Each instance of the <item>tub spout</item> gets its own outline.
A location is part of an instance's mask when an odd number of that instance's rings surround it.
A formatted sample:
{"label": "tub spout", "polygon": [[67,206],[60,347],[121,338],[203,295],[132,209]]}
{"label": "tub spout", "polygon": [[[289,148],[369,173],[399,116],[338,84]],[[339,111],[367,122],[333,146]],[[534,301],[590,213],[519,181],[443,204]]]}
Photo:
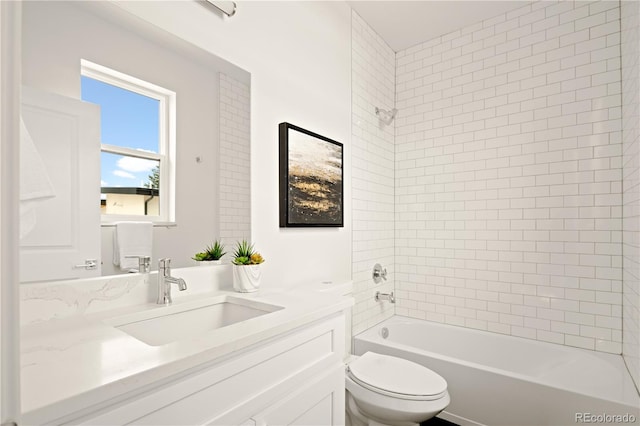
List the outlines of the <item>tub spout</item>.
{"label": "tub spout", "polygon": [[395,298],[394,293],[393,291],[389,293],[382,293],[378,290],[375,295],[375,301],[378,302],[382,300],[386,300],[390,302],[391,303],[395,303]]}

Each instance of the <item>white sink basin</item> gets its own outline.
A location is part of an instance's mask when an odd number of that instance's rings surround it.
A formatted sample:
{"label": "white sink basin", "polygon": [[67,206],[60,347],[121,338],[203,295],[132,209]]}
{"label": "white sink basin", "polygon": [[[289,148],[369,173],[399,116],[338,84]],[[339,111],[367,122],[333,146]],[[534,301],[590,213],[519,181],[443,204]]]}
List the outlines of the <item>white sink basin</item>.
{"label": "white sink basin", "polygon": [[137,339],[152,346],[158,346],[185,339],[195,337],[212,330],[221,328],[283,309],[282,307],[256,301],[228,296],[223,296],[218,298],[157,308],[152,310],[119,317],[104,321],[109,325],[114,326]]}

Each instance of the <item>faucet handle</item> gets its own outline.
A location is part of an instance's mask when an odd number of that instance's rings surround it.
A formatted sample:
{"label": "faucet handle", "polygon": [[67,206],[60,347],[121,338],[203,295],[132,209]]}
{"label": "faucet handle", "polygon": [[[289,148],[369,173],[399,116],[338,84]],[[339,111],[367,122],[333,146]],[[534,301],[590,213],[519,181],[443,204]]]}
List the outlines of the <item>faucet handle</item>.
{"label": "faucet handle", "polygon": [[377,284],[381,282],[383,280],[387,281],[387,269],[382,267],[379,263],[375,263],[372,275],[373,281]]}
{"label": "faucet handle", "polygon": [[170,275],[171,269],[171,259],[169,258],[160,258],[158,264],[158,270],[159,276],[166,276]]}

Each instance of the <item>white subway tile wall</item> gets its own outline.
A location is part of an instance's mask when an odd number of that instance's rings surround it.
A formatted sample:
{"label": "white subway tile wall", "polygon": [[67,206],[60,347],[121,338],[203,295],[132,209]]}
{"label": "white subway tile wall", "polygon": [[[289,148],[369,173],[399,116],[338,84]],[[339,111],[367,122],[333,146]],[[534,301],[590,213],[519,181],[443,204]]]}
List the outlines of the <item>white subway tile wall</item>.
{"label": "white subway tile wall", "polygon": [[[353,254],[353,275],[355,305],[353,311],[353,332],[358,333],[393,315],[393,305],[388,302],[374,302],[375,290],[391,291],[394,287],[394,126],[381,123],[375,113],[376,107],[388,110],[395,106],[395,53],[356,13],[352,11],[352,128]],[[390,278],[385,282],[374,284],[372,277],[373,267],[377,262],[386,267]]]}
{"label": "white subway tile wall", "polygon": [[[612,353],[622,352],[622,125],[620,31],[620,6],[618,2],[537,2],[396,53],[396,106],[399,111],[395,129],[395,282],[397,293],[396,314]],[[384,250],[394,242],[375,227],[394,229],[385,211],[392,211],[389,162],[389,143],[373,123],[354,127],[354,176],[355,193],[360,195],[354,242],[357,260],[364,262],[375,254],[374,243]],[[362,84],[354,101],[354,121],[364,121],[364,109],[387,94],[386,72],[392,80],[394,72],[379,62],[391,55],[371,42],[360,41],[365,30],[356,18],[354,30],[354,84]],[[638,268],[636,263],[630,295],[635,313],[635,355],[637,351]],[[634,175],[638,179],[637,131],[632,150]],[[638,247],[637,220],[632,227],[635,251]],[[638,216],[638,196],[634,197],[631,215]],[[637,179],[629,190],[638,195]],[[358,278],[365,265],[355,264]],[[367,241],[378,231],[381,238]],[[368,312],[361,322],[373,317]],[[380,173],[368,170],[380,166]]]}
{"label": "white subway tile wall", "polygon": [[640,226],[640,67],[640,2],[622,1],[621,6],[622,93],[623,113],[622,121],[623,135],[623,225],[622,231],[623,247],[623,356],[637,387],[640,388]]}
{"label": "white subway tile wall", "polygon": [[219,212],[220,236],[225,243],[229,247],[239,240],[251,238],[250,184],[250,86],[220,72],[220,99],[219,122],[220,148],[219,153],[220,195]]}

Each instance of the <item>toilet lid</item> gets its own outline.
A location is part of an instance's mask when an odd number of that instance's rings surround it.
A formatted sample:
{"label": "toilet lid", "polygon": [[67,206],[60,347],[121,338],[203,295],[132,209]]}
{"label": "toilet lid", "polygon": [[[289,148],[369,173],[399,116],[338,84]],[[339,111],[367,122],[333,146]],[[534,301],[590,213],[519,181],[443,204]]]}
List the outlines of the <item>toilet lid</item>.
{"label": "toilet lid", "polygon": [[404,359],[370,352],[368,352],[349,364],[349,371],[354,378],[363,383],[384,391],[404,395],[428,397],[441,394],[447,390],[447,383],[440,375],[421,365]]}

